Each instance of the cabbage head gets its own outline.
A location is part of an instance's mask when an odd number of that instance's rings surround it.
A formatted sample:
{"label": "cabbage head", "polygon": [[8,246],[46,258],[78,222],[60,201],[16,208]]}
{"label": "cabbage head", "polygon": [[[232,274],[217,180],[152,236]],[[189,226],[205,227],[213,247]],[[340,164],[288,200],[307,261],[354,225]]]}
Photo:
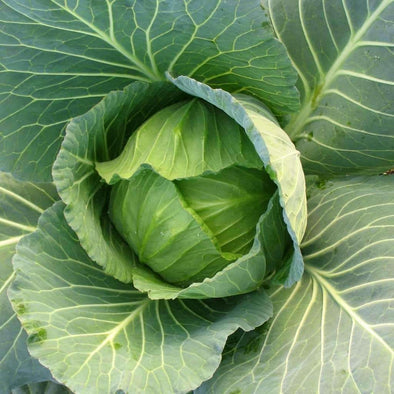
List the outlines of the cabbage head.
{"label": "cabbage head", "polygon": [[[121,92],[113,92],[84,117],[83,131],[78,118],[70,124],[54,168],[54,178],[66,207],[66,217],[90,257],[120,281],[133,284],[152,298],[215,298],[247,293],[261,287],[267,279],[290,285],[300,278],[303,268],[299,245],[305,226],[305,185],[298,152],[265,105],[252,97],[211,88],[188,77],[171,78],[168,74],[169,81],[151,84],[135,83]],[[74,182],[82,176],[82,183]]]}
{"label": "cabbage head", "polygon": [[[112,187],[108,213],[117,231],[137,255],[140,262],[145,264],[166,281],[181,286],[186,286],[213,276],[225,267],[248,253],[252,246],[259,220],[267,210],[270,200],[274,203],[276,187],[263,168],[263,164],[252,144],[239,125],[222,111],[201,100],[194,99],[172,105],[160,111],[147,120],[130,138],[120,156],[112,161],[97,164],[99,171],[103,176],[111,172],[116,184]],[[275,267],[275,263],[280,264],[289,240],[288,234],[284,233],[285,242],[278,242],[272,245],[277,261],[267,261]],[[263,230],[262,237],[273,237],[269,232],[275,230],[275,225]],[[272,219],[281,223],[281,215],[277,213]],[[267,264],[262,254],[261,265]]]}

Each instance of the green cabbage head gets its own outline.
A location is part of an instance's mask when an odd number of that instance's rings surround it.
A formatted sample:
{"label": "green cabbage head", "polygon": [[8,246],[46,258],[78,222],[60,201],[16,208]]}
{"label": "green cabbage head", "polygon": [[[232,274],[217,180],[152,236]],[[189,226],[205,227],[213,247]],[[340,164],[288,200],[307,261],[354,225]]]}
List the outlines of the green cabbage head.
{"label": "green cabbage head", "polygon": [[[302,272],[302,260],[298,245],[305,227],[305,201],[304,180],[297,152],[289,139],[263,104],[248,96],[232,95],[220,89],[216,90],[185,76],[167,83],[150,84],[136,83],[122,92],[115,92],[92,110],[91,124],[83,123],[90,133],[84,133],[78,120],[70,126],[55,168],[54,177],[67,205],[66,215],[89,255],[109,273],[124,282],[133,282],[134,286],[154,298],[204,298],[228,296],[254,291],[270,278],[288,285],[299,279]],[[72,176],[86,170],[86,176],[77,186],[71,183]],[[110,108],[120,108],[125,109],[114,118]],[[62,183],[67,176],[71,179],[67,184]]]}

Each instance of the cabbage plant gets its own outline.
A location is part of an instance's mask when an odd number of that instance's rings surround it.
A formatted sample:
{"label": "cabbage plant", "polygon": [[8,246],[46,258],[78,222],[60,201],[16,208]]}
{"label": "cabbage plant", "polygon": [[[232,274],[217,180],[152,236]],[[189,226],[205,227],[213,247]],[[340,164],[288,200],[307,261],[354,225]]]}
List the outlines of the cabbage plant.
{"label": "cabbage plant", "polygon": [[295,0],[101,0],[1,0],[0,150],[0,393],[349,393],[392,393],[393,350],[394,162],[392,46],[394,10],[393,0]]}

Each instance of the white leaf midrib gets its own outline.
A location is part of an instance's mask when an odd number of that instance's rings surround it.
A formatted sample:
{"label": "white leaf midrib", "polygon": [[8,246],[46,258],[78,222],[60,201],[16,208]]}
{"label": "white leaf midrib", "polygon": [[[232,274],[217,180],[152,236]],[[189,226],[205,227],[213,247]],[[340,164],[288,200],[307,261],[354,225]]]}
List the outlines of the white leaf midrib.
{"label": "white leaf midrib", "polygon": [[20,223],[5,219],[0,217],[0,223],[4,224],[11,227],[17,228],[24,231],[30,232],[34,232],[36,229],[36,227],[31,226],[22,224]]}
{"label": "white leaf midrib", "polygon": [[18,194],[10,190],[0,186],[0,193],[4,194],[9,197],[25,205],[35,211],[41,214],[45,211],[44,210],[32,202],[24,198]]}
{"label": "white leaf midrib", "polygon": [[15,276],[15,271],[13,271],[8,278],[6,278],[5,282],[3,284],[0,288],[0,294],[2,294],[7,288],[10,283],[11,283]]}
{"label": "white leaf midrib", "polygon": [[25,235],[22,235],[18,236],[12,237],[2,240],[0,240],[0,249],[4,247],[11,246],[9,245],[14,245],[19,242],[19,240]]}

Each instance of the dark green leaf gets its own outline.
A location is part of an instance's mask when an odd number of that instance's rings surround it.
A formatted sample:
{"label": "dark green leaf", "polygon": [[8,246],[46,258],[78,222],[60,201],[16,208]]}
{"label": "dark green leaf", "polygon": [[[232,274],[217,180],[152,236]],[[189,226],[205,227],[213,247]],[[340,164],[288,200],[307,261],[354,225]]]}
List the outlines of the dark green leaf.
{"label": "dark green leaf", "polygon": [[53,382],[41,382],[39,383],[34,383],[18,387],[12,390],[10,394],[73,394],[70,390],[64,386]]}
{"label": "dark green leaf", "polygon": [[377,174],[393,167],[394,147],[393,120],[394,86],[392,66],[394,62],[393,49],[394,23],[394,5],[392,0],[337,0],[323,1],[266,0],[274,28],[280,40],[286,45],[289,54],[300,75],[299,86],[302,93],[302,109],[293,115],[286,129],[301,152],[306,173],[323,174],[355,172]]}
{"label": "dark green leaf", "polygon": [[12,268],[11,259],[15,252],[16,245],[23,236],[35,230],[38,219],[41,213],[54,202],[56,195],[53,185],[47,184],[36,184],[16,181],[10,175],[0,172],[0,393],[7,393],[11,388],[31,382],[51,379],[50,373],[29,355],[26,346],[26,334],[22,328],[8,300],[7,291],[15,275]]}
{"label": "dark green leaf", "polygon": [[274,37],[267,25],[267,18],[260,8],[259,0],[194,0],[190,1],[178,0],[81,1],[53,0],[0,0],[1,31],[0,36],[0,130],[0,167],[21,177],[39,180],[49,180],[52,166],[67,122],[88,110],[112,89],[120,89],[133,81],[163,81],[166,70],[178,75],[188,75],[230,91],[243,91],[261,98],[277,113],[285,113],[298,108],[298,96],[294,86],[296,75],[290,64],[284,48]]}

